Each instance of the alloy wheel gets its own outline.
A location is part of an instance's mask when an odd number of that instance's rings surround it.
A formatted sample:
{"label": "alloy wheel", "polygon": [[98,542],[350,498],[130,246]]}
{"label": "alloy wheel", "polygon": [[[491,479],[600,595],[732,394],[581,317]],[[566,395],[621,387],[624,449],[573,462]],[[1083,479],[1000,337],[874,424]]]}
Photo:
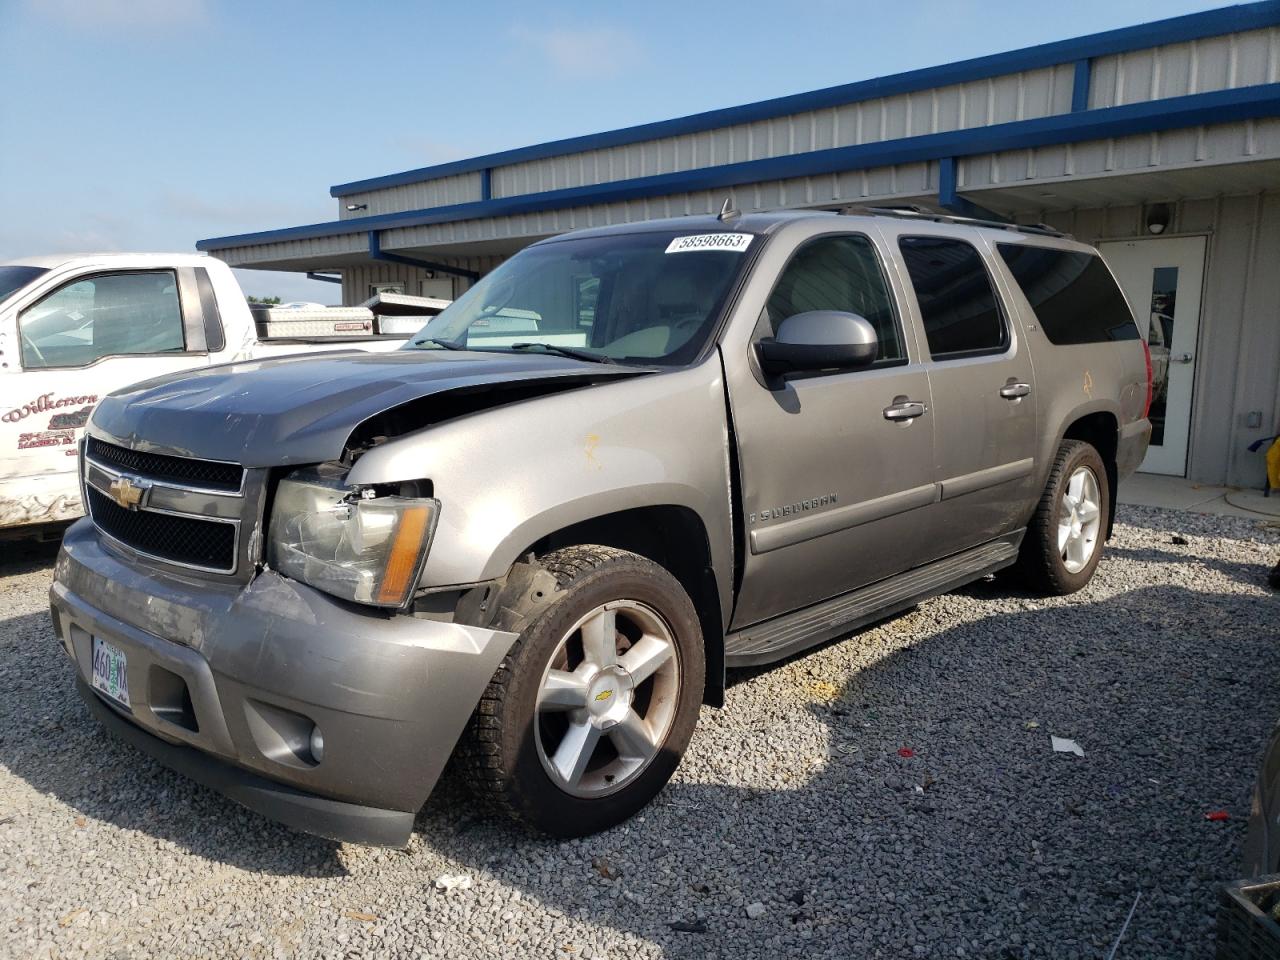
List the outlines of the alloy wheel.
{"label": "alloy wheel", "polygon": [[580,619],[561,639],[547,666],[540,684],[534,721],[537,751],[545,771],[561,790],[574,796],[592,798],[616,792],[635,780],[659,752],[675,718],[680,679],[678,650],[670,627],[656,610],[638,601],[622,600],[599,605]]}
{"label": "alloy wheel", "polygon": [[1086,567],[1096,551],[1101,524],[1101,496],[1097,477],[1090,467],[1081,465],[1072,473],[1063,492],[1058,524],[1058,548],[1067,572],[1077,574]]}

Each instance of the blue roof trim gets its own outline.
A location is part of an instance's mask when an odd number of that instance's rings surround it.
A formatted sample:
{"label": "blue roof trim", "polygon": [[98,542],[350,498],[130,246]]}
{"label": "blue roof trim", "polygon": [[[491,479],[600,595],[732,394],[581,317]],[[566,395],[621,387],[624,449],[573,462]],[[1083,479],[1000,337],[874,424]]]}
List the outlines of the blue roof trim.
{"label": "blue roof trim", "polygon": [[1089,102],[1092,70],[1092,62],[1088,59],[1082,59],[1075,62],[1071,108],[1071,112],[1087,111]]}
{"label": "blue roof trim", "polygon": [[944,157],[939,160],[938,175],[938,204],[945,209],[962,216],[995,222],[1008,222],[1007,218],[986,209],[959,195],[957,191],[958,165],[956,157]]}
{"label": "blue roof trim", "polygon": [[329,193],[334,198],[527,161],[687,134],[866,100],[1062,64],[1133,50],[1241,31],[1280,25],[1280,0],[1263,0],[1026,48],[788,96],[594,134],[559,140],[332,186]]}
{"label": "blue roof trim", "polygon": [[519,214],[598,203],[608,203],[874,167],[1089,140],[1184,127],[1280,115],[1280,82],[1052,116],[881,142],[835,148],[592,185],[286,228],[198,241],[197,250],[213,250],[273,242]]}

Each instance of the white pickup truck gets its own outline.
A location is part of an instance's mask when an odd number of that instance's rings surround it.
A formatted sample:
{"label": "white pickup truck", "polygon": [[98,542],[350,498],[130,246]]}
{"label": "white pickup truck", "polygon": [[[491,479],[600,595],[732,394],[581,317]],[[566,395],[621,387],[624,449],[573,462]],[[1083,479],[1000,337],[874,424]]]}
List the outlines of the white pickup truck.
{"label": "white pickup truck", "polygon": [[[349,347],[375,351],[393,350],[448,302],[413,298],[414,302],[380,305],[375,300],[360,308],[251,309],[232,271],[220,260],[192,254],[99,254],[32,257],[0,265],[0,538],[61,532],[50,526],[83,514],[76,467],[77,443],[94,405],[104,395],[142,380],[225,362]],[[394,322],[379,315],[399,312]]]}

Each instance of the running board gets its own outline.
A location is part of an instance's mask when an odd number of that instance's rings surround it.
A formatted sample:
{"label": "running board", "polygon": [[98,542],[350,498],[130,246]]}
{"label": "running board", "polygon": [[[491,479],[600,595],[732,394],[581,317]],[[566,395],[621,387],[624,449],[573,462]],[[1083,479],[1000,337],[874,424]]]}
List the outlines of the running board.
{"label": "running board", "polygon": [[817,604],[732,633],[725,640],[725,664],[730,667],[752,666],[773,662],[909,608],[924,600],[950,591],[1014,563],[1026,529],[1020,529],[996,540]]}

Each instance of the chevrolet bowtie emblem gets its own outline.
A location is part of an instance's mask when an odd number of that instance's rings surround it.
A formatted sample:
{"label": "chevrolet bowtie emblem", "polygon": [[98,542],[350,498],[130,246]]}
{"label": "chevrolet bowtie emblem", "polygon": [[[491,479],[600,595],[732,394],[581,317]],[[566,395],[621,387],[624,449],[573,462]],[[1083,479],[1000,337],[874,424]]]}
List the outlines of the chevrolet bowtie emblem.
{"label": "chevrolet bowtie emblem", "polygon": [[595,701],[600,702],[606,701],[613,695],[613,691],[610,689],[605,689],[594,697]]}
{"label": "chevrolet bowtie emblem", "polygon": [[133,479],[126,476],[120,476],[111,482],[109,489],[109,495],[120,507],[131,510],[137,510],[151,484],[146,481]]}

